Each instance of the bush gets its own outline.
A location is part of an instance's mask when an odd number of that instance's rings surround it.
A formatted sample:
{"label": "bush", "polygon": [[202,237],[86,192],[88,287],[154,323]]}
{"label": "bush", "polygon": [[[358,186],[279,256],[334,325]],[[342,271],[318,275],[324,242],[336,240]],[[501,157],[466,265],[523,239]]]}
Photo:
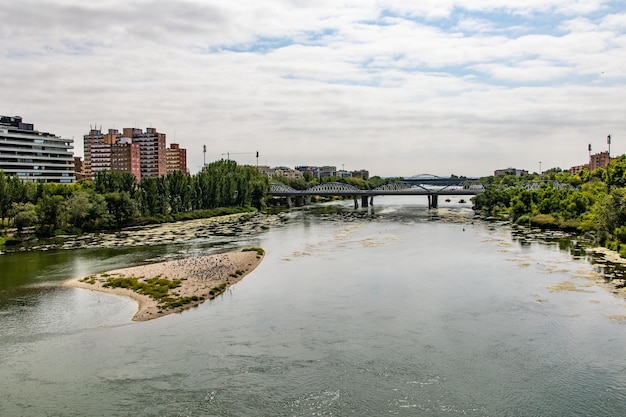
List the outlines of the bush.
{"label": "bush", "polygon": [[261,248],[246,248],[242,250],[242,252],[255,251],[256,251],[258,256],[260,257],[264,255],[265,253],[265,251]]}

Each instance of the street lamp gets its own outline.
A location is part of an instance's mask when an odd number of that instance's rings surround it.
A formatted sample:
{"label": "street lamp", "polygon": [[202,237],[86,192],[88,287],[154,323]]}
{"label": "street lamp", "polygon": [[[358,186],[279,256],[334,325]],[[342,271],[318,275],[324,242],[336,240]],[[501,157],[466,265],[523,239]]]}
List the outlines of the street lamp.
{"label": "street lamp", "polygon": [[539,173],[541,177],[542,174],[542,163],[543,162],[539,161],[539,168],[540,166]]}

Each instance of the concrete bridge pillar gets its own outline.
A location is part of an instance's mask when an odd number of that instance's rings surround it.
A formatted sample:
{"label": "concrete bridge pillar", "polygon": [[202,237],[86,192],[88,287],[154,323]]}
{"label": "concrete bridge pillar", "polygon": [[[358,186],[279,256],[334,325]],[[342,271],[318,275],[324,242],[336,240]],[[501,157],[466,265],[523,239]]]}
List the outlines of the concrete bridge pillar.
{"label": "concrete bridge pillar", "polygon": [[362,204],[361,202],[363,208],[369,207],[368,196],[362,196],[361,199]]}
{"label": "concrete bridge pillar", "polygon": [[432,195],[428,195],[428,203],[429,209],[431,208],[435,208],[435,210],[438,206],[438,195],[436,194],[430,194]]}
{"label": "concrete bridge pillar", "polygon": [[311,204],[312,196],[308,195],[309,196],[305,196],[305,205],[309,205]]}
{"label": "concrete bridge pillar", "polygon": [[358,207],[358,200],[356,195],[353,196],[354,200],[354,208],[357,209],[358,209],[359,205]]}
{"label": "concrete bridge pillar", "polygon": [[290,208],[292,208],[294,204],[293,201],[293,196],[287,196],[286,198],[287,202],[287,206]]}

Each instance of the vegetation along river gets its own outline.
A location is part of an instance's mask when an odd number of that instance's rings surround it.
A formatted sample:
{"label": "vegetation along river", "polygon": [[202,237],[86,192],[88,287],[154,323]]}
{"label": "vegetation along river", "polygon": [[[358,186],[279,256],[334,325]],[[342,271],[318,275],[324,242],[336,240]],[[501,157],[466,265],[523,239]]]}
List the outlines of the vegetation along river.
{"label": "vegetation along river", "polygon": [[[538,239],[519,234],[507,226],[476,220],[470,208],[455,199],[432,212],[420,198],[376,198],[374,208],[354,210],[350,201],[303,208],[268,217],[262,227],[237,226],[233,233],[202,220],[134,230],[92,238],[86,237],[61,249],[0,254],[0,416],[384,416],[626,416],[626,301],[600,284],[605,265],[591,260],[574,240]],[[261,246],[267,255],[255,270],[221,296],[192,309],[145,322],[130,321],[138,305],[128,298],[59,285],[65,279],[132,265]]]}

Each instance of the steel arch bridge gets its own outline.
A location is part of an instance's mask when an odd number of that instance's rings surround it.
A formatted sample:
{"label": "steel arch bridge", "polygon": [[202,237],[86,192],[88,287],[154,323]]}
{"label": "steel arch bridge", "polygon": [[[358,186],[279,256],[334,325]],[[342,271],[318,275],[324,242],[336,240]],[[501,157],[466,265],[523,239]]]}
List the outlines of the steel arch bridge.
{"label": "steel arch bridge", "polygon": [[425,184],[419,183],[415,180],[391,182],[369,190],[362,190],[346,183],[334,182],[323,183],[304,190],[297,190],[280,183],[271,183],[269,194],[275,197],[283,197],[287,199],[287,204],[291,207],[295,198],[297,203],[309,204],[312,196],[330,196],[353,197],[357,208],[358,204],[357,198],[361,197],[363,207],[367,207],[372,202],[374,196],[395,195],[401,195],[428,196],[429,208],[437,208],[439,195],[467,195],[472,196],[484,192],[485,188],[481,184],[465,179],[455,179],[451,181],[447,179],[451,184],[442,183],[440,184],[429,182]]}

